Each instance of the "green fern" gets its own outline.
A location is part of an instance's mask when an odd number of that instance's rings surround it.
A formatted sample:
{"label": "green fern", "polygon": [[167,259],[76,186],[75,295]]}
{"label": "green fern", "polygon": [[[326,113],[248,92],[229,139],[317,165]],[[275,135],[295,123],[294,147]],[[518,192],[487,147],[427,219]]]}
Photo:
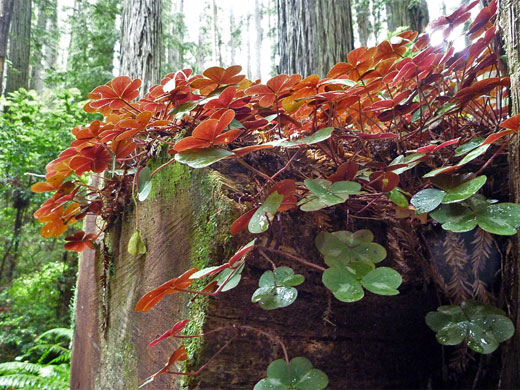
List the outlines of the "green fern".
{"label": "green fern", "polygon": [[28,389],[63,390],[69,389],[70,353],[69,345],[72,338],[72,333],[71,329],[57,328],[48,331],[42,334],[35,339],[36,345],[30,348],[26,354],[17,358],[17,360],[24,360],[33,357],[31,360],[37,360],[37,362],[19,361],[0,363],[0,390]]}

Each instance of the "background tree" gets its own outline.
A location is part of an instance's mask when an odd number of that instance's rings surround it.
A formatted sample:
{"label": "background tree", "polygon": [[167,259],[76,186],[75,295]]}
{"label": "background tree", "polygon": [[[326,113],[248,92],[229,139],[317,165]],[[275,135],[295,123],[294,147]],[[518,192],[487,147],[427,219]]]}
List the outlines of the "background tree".
{"label": "background tree", "polygon": [[121,38],[121,59],[120,72],[134,78],[138,77],[142,79],[141,91],[147,91],[152,85],[160,80],[161,74],[161,68],[162,4],[162,0],[125,0],[123,4]]}
{"label": "background tree", "polygon": [[10,24],[14,5],[14,0],[3,0],[0,4],[0,96],[3,89],[3,81],[6,53],[7,55],[7,47]]}
{"label": "background tree", "polygon": [[305,76],[313,74],[325,75],[335,63],[345,59],[348,52],[352,50],[354,45],[350,0],[277,0],[278,22],[278,34],[280,61],[278,67],[279,73],[299,73]]}
{"label": "background tree", "polygon": [[413,31],[422,32],[426,27],[429,21],[428,5],[426,0],[388,0],[386,4],[387,19],[388,31],[395,31],[398,27],[405,26]]}
{"label": "background tree", "polygon": [[355,31],[357,31],[359,35],[359,39],[361,46],[367,46],[370,35],[372,31],[372,27],[371,22],[369,18],[371,1],[369,0],[359,0],[354,2],[355,17],[356,23],[356,27]]}
{"label": "background tree", "polygon": [[30,46],[32,9],[31,8],[31,0],[17,0],[14,4],[12,18],[10,27],[9,53],[8,58],[10,62],[8,66],[6,87],[5,94],[21,88],[28,88],[29,82]]}
{"label": "background tree", "polygon": [[73,13],[69,20],[71,31],[71,35],[67,60],[67,70],[62,75],[66,86],[78,88],[84,97],[98,85],[103,84],[111,79],[114,61],[115,46],[121,32],[116,29],[116,19],[120,13],[119,0],[95,0],[91,3],[87,0],[75,0]]}

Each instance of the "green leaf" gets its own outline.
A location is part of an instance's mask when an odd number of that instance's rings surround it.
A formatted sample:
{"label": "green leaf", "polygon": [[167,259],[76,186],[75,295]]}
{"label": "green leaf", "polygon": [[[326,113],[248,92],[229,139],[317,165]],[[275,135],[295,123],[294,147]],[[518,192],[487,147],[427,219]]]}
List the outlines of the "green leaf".
{"label": "green leaf", "polygon": [[298,292],[295,288],[291,287],[261,287],[255,291],[252,297],[252,302],[258,302],[261,307],[266,310],[271,310],[286,307],[292,304],[296,300]]}
{"label": "green leaf", "polygon": [[400,207],[407,207],[409,204],[408,200],[404,194],[396,187],[391,191],[387,194],[388,198],[395,204]]}
{"label": "green leaf", "polygon": [[140,201],[144,201],[149,195],[151,191],[152,187],[151,173],[149,167],[145,167],[140,171],[139,176],[139,186],[138,200]]}
{"label": "green leaf", "polygon": [[493,234],[504,235],[511,235],[515,234],[517,229],[520,225],[520,205],[512,203],[500,203],[488,206],[486,210],[477,216],[478,225],[483,229]]}
{"label": "green leaf", "polygon": [[228,150],[217,148],[210,148],[197,151],[191,151],[183,152],[175,154],[175,160],[182,164],[186,164],[193,168],[203,168],[208,166],[218,161],[230,156],[234,156],[234,154]]}
{"label": "green leaf", "polygon": [[339,300],[345,302],[353,302],[358,301],[363,298],[364,292],[360,283],[356,278],[355,274],[351,272],[345,267],[332,267],[325,270],[322,276],[322,282],[328,289],[332,291],[335,297]]}
{"label": "green leaf", "polygon": [[268,196],[264,202],[256,211],[251,218],[249,222],[248,227],[249,231],[254,234],[261,233],[267,230],[269,226],[269,222],[273,217],[280,206],[283,200],[284,196],[275,191]]}
{"label": "green leaf", "polygon": [[313,134],[311,136],[305,137],[301,139],[292,141],[286,141],[279,144],[279,146],[287,147],[296,146],[304,144],[308,145],[313,144],[324,141],[331,137],[334,128],[330,127],[328,128],[324,128],[317,131]]}
{"label": "green leaf", "polygon": [[132,235],[128,243],[128,253],[134,256],[137,256],[141,254],[145,254],[147,249],[139,230],[136,230]]}
{"label": "green leaf", "polygon": [[245,266],[245,263],[242,263],[238,268],[234,269],[225,269],[217,276],[216,281],[220,287],[233,272],[233,274],[224,286],[221,291],[224,292],[228,291],[236,287],[239,283],[241,279],[241,275],[243,270]]}
{"label": "green leaf", "polygon": [[170,115],[172,115],[177,119],[181,119],[193,109],[197,106],[198,103],[194,102],[185,102],[176,107],[170,113]]}
{"label": "green leaf", "polygon": [[426,323],[433,331],[437,332],[437,339],[441,344],[448,345],[457,345],[465,340],[469,348],[479,353],[488,354],[496,350],[501,342],[505,341],[512,337],[514,333],[514,327],[512,321],[504,315],[503,311],[491,305],[485,305],[476,301],[470,300],[462,302],[460,306],[455,305],[443,306],[439,307],[436,312],[431,312],[426,315]]}
{"label": "green leaf", "polygon": [[457,165],[457,166],[461,166],[469,162],[478,157],[486,152],[490,145],[486,144],[487,145],[482,145],[474,149],[465,156]]}
{"label": "green leaf", "polygon": [[356,194],[360,193],[361,185],[358,183],[350,181],[345,181],[337,182],[333,184],[329,181],[324,179],[310,179],[304,181],[305,186],[307,187],[312,194],[303,199],[298,203],[301,207],[301,211],[315,211],[327,207],[345,202],[348,198],[350,194]]}
{"label": "green leaf", "polygon": [[446,189],[447,193],[442,200],[443,204],[455,203],[467,199],[476,193],[486,183],[487,177],[483,175],[463,183],[453,188]]}
{"label": "green leaf", "polygon": [[333,233],[323,232],[318,235],[315,240],[316,246],[325,258],[325,263],[331,267],[341,265],[345,266],[352,262],[358,262],[360,261],[372,264],[382,261],[386,256],[386,251],[384,247],[371,241],[375,238],[371,231],[366,229],[362,229],[355,232],[339,231]]}
{"label": "green leaf", "polygon": [[477,217],[470,209],[459,204],[450,204],[446,205],[442,205],[438,209],[431,213],[431,217],[442,224],[443,229],[455,232],[465,232],[474,229],[477,225]]}
{"label": "green leaf", "polygon": [[235,119],[233,119],[229,125],[229,128],[232,129],[241,128],[245,128],[245,126],[239,121]]}
{"label": "green leaf", "polygon": [[436,189],[426,189],[420,191],[413,196],[410,201],[412,205],[416,208],[416,214],[421,214],[429,212],[433,210],[438,207],[441,203],[443,199],[446,194],[444,191]]}
{"label": "green leaf", "polygon": [[254,302],[258,302],[263,309],[270,310],[285,307],[293,303],[297,297],[297,290],[292,287],[303,283],[304,279],[303,275],[295,274],[293,270],[289,267],[280,267],[272,271],[266,271],[261,277],[259,281],[259,289],[257,289],[253,295],[252,300]]}
{"label": "green leaf", "polygon": [[322,390],[326,388],[328,384],[328,378],[326,374],[320,370],[314,368],[309,360],[303,357],[296,357],[291,360],[288,367],[285,360],[279,359],[272,362],[269,366],[267,372],[267,378],[261,380],[255,385],[254,390]]}
{"label": "green leaf", "polygon": [[402,278],[400,274],[396,271],[390,268],[386,267],[381,267],[373,270],[363,277],[361,281],[362,286],[373,293],[380,295],[396,295],[400,292],[396,289],[402,284]]}
{"label": "green leaf", "polygon": [[455,151],[455,156],[460,156],[465,154],[473,150],[482,144],[482,141],[484,141],[484,138],[475,138],[464,144],[458,147]]}

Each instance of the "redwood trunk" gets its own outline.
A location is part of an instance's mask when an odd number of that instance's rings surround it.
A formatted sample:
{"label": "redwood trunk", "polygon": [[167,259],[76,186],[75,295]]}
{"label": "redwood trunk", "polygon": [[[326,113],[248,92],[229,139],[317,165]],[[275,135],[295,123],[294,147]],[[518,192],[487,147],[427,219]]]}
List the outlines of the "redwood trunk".
{"label": "redwood trunk", "polygon": [[388,28],[390,32],[395,31],[398,27],[406,26],[410,29],[421,33],[426,27],[429,21],[428,6],[426,0],[390,0],[386,2],[387,20]]}
{"label": "redwood trunk", "polygon": [[152,85],[160,82],[161,72],[161,43],[162,29],[161,16],[162,4],[161,0],[125,0],[123,5],[122,24],[121,47],[121,66],[120,73],[135,78],[142,79],[141,96],[145,94]]}
{"label": "redwood trunk", "polygon": [[[506,257],[503,272],[503,286],[505,290],[506,305],[509,310],[509,314],[515,325],[516,331],[511,341],[506,344],[503,351],[503,366],[501,382],[501,389],[514,389],[520,387],[520,328],[520,233],[512,238],[513,248]],[[508,69],[511,81],[510,94],[510,101],[511,115],[520,114],[520,4],[520,0],[505,0],[501,2],[500,19],[502,27],[502,33],[508,61]],[[518,136],[513,138],[509,153],[509,162],[511,201],[520,204],[520,143]]]}
{"label": "redwood trunk", "polygon": [[2,93],[3,87],[3,78],[5,61],[7,50],[8,36],[11,20],[14,2],[14,0],[2,0],[0,6],[0,94]]}
{"label": "redwood trunk", "polygon": [[299,73],[305,76],[312,74],[318,74],[324,77],[335,63],[346,60],[346,55],[354,48],[350,0],[277,0],[278,18],[278,31],[280,62],[278,68],[279,73]]}
{"label": "redwood trunk", "polygon": [[30,41],[31,31],[31,0],[17,0],[14,4],[10,29],[9,52],[8,57],[11,63],[8,67],[6,89],[6,94],[17,90],[21,88],[27,89],[29,84]]}

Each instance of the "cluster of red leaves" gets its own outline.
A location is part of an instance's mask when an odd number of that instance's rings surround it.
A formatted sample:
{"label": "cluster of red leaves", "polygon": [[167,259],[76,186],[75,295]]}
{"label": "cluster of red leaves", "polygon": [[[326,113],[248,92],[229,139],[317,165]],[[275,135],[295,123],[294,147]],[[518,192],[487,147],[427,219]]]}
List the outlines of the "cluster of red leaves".
{"label": "cluster of red leaves", "polygon": [[[401,172],[421,162],[433,169],[440,167],[439,173],[449,173],[461,168],[462,164],[454,164],[453,149],[475,137],[484,137],[486,145],[507,143],[520,127],[519,117],[507,119],[508,107],[504,105],[509,78],[501,75],[502,63],[495,47],[496,27],[496,1],[482,9],[470,26],[466,36],[473,42],[458,53],[449,39],[437,47],[429,45],[429,35],[407,31],[374,47],[361,47],[348,54],[345,62],[337,63],[323,79],[315,74],[302,79],[301,75],[277,75],[264,84],[246,79],[239,66],[209,68],[201,75],[194,75],[187,69],[168,75],[138,101],[140,81],[121,76],[91,91],[85,111],[101,113],[105,118],[71,130],[76,139],[58,158],[47,165],[46,181],[32,186],[35,192],[56,192],[34,215],[44,224],[41,235],[56,237],[64,233],[68,226],[90,213],[109,221],[123,208],[134,181],[131,173],[141,169],[158,144],[168,145],[170,154],[195,156],[222,149],[232,152],[225,155],[228,160],[243,158],[250,153],[286,147],[299,152],[311,149],[317,157],[315,167],[323,166],[322,170],[315,170],[316,177],[359,181],[366,192],[385,194],[403,184]],[[298,200],[307,194],[307,189],[286,174],[283,181],[269,180],[256,199],[258,204],[275,190],[285,196],[278,213],[294,208]],[[432,23],[430,32],[439,31],[447,38],[455,27],[468,21],[475,1]],[[324,142],[283,145],[280,141],[309,137],[321,129],[334,128],[331,137]],[[393,144],[402,156],[413,156],[395,165],[388,159],[375,157],[374,149]],[[95,237],[79,232],[68,238],[66,248],[78,251],[90,246]],[[77,178],[85,173],[102,174],[112,168],[111,175],[104,174],[103,188],[89,186]],[[242,231],[255,211],[255,206],[232,225],[233,234]],[[411,194],[423,185],[417,180],[406,180],[413,187],[403,189]],[[175,287],[164,286],[163,294],[175,292]],[[382,196],[379,203],[389,205],[388,199]],[[185,134],[184,138],[172,143],[178,134]]]}
{"label": "cluster of red leaves", "polygon": [[[140,81],[121,76],[91,91],[85,111],[102,114],[105,119],[72,129],[75,139],[68,148],[46,167],[46,181],[32,186],[34,192],[55,192],[34,215],[44,225],[40,234],[45,237],[59,237],[73,223],[90,213],[110,222],[122,209],[135,189],[134,172],[140,172],[158,145],[165,145],[174,159],[184,162],[216,155],[218,160],[239,160],[264,182],[257,194],[247,197],[256,201],[252,208],[233,223],[230,230],[234,235],[245,229],[263,201],[275,192],[283,196],[277,214],[296,208],[299,201],[310,193],[301,182],[301,176],[291,176],[290,162],[299,155],[314,162],[304,178],[326,179],[331,182],[357,181],[365,192],[352,196],[357,201],[343,204],[352,214],[382,208],[397,218],[415,218],[414,208],[392,204],[390,193],[400,186],[401,193],[412,194],[428,185],[429,178],[419,178],[410,171],[419,164],[430,169],[428,175],[451,174],[479,156],[465,159],[453,152],[455,148],[472,140],[485,152],[490,144],[501,150],[520,130],[520,115],[508,119],[507,94],[510,79],[502,74],[503,64],[495,47],[497,8],[494,0],[483,8],[470,25],[466,35],[472,44],[457,52],[449,36],[456,27],[467,22],[478,0],[462,6],[451,15],[439,18],[430,25],[429,33],[440,32],[447,40],[439,47],[432,46],[428,35],[407,31],[374,47],[361,47],[348,54],[345,62],[337,63],[325,76],[277,75],[264,84],[246,79],[239,66],[209,68],[200,75],[193,75],[189,69],[169,74],[138,101]],[[136,311],[149,311],[169,294],[185,292],[212,295],[219,293],[223,286],[214,281],[197,291],[188,290],[196,279],[216,275],[225,270],[235,272],[253,247],[251,243],[238,251],[227,263],[201,271],[194,268],[145,294],[137,304]],[[250,153],[267,152],[289,161],[281,171],[265,173],[241,160]],[[76,251],[92,248],[96,235],[79,231],[67,238],[65,248]],[[187,360],[185,347],[181,345],[172,355],[165,367],[152,376],[149,381],[166,372],[177,362]],[[86,184],[78,177],[89,172],[104,174],[102,188]],[[153,342],[151,346],[167,338],[177,337],[189,321],[184,319]],[[332,127],[331,136],[322,139],[319,132]]]}

